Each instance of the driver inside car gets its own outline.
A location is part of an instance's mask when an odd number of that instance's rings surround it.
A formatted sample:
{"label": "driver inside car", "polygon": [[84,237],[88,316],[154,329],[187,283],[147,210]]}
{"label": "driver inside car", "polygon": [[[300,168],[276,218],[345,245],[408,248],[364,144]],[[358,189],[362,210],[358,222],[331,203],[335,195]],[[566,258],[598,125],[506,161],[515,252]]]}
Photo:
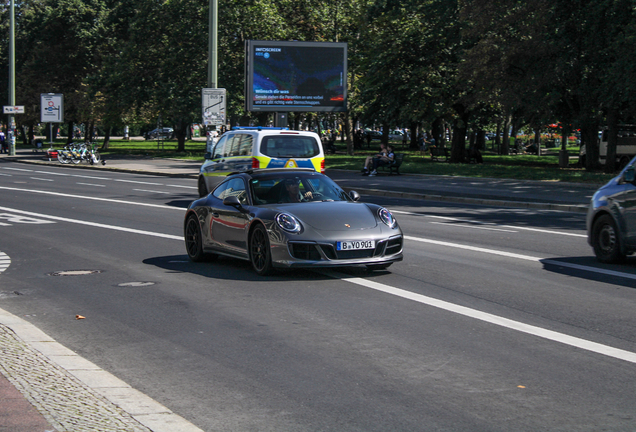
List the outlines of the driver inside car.
{"label": "driver inside car", "polygon": [[283,193],[282,202],[287,202],[294,203],[306,201],[311,200],[313,196],[311,191],[307,191],[304,195],[300,191],[300,179],[287,179],[284,181],[285,187],[285,193]]}

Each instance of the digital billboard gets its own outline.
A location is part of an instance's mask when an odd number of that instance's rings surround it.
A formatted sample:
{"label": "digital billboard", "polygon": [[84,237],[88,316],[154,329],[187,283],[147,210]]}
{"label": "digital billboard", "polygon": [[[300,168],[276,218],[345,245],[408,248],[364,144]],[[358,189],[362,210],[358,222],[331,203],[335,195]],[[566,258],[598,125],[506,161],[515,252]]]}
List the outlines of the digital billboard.
{"label": "digital billboard", "polygon": [[292,112],[296,111],[313,112],[343,112],[347,110],[347,43],[263,41],[248,40],[246,44],[245,67],[245,98],[247,111]]}

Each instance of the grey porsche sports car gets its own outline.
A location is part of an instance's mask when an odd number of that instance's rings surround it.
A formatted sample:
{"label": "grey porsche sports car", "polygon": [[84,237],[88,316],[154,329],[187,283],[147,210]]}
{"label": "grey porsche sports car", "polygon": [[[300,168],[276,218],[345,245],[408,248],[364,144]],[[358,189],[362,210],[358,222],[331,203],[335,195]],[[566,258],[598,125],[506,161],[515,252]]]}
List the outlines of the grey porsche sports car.
{"label": "grey porsche sports car", "polygon": [[230,175],[208,195],[191,203],[185,215],[184,230],[186,249],[190,259],[197,262],[212,259],[220,254],[251,261],[254,270],[261,275],[268,275],[276,268],[314,268],[365,265],[371,270],[384,269],[403,258],[403,233],[390,211],[378,205],[358,202],[360,196],[354,190],[348,194],[328,177],[309,169],[286,169],[251,170]]}

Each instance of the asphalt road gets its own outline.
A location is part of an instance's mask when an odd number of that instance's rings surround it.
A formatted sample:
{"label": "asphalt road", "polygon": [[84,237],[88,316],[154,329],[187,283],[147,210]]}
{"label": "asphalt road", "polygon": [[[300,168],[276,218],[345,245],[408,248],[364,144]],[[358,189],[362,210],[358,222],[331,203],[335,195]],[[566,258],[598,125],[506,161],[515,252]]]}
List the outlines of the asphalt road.
{"label": "asphalt road", "polygon": [[317,272],[297,270],[266,278],[257,277],[247,262],[225,259],[198,265],[187,260],[182,238],[183,208],[197,195],[195,180],[6,163],[0,165],[0,251],[11,257],[11,265],[0,276],[0,307],[33,323],[62,344],[110,372],[207,431],[576,431],[633,431],[636,426],[636,316],[636,259],[618,267],[597,264],[585,239],[584,214],[478,206],[362,196],[391,208],[407,236],[405,259],[385,272],[369,273],[363,269]]}

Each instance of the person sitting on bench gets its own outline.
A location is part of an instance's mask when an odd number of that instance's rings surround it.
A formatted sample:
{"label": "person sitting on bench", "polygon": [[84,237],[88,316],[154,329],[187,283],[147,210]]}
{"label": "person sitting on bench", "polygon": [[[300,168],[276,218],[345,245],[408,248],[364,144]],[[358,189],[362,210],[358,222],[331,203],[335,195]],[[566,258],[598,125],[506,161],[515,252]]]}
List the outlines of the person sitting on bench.
{"label": "person sitting on bench", "polygon": [[368,156],[365,161],[363,169],[362,170],[364,176],[369,175],[370,169],[372,167],[374,159],[385,157],[387,154],[386,146],[383,142],[380,145],[380,150],[377,154],[372,156]]}
{"label": "person sitting on bench", "polygon": [[368,176],[375,176],[377,173],[377,168],[381,166],[389,166],[395,159],[395,154],[391,145],[387,145],[387,154],[388,155],[373,159],[373,171]]}

